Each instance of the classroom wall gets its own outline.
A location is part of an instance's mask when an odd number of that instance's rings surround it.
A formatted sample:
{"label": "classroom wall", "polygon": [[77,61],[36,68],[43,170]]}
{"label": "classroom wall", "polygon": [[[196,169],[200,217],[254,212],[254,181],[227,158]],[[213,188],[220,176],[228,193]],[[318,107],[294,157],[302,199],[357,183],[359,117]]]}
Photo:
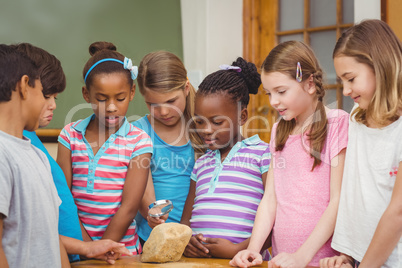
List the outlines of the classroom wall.
{"label": "classroom wall", "polygon": [[196,88],[205,76],[219,69],[219,65],[224,64],[231,64],[235,59],[243,54],[243,20],[242,16],[243,10],[243,0],[181,0],[182,33],[183,37],[183,47],[184,63],[188,71],[189,79]]}
{"label": "classroom wall", "polygon": [[[0,0],[0,33],[1,43],[29,42],[50,52],[60,59],[67,77],[67,88],[58,98],[54,118],[48,128],[62,128],[65,124],[87,116],[92,113],[90,106],[82,99],[81,90],[83,85],[82,70],[89,57],[88,48],[93,41],[110,41],[114,43],[122,54],[132,59],[134,64],[138,64],[144,55],[150,52],[164,49],[172,52],[183,58],[180,0],[85,0],[70,0],[66,1],[50,0]],[[147,108],[138,90],[134,99],[131,104],[127,114],[130,121],[137,119],[147,113]]]}

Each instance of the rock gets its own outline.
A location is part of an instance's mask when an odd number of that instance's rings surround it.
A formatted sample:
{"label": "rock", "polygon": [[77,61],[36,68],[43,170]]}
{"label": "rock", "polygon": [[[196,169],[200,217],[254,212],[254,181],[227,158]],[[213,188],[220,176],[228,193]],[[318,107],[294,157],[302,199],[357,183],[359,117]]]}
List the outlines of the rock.
{"label": "rock", "polygon": [[141,262],[156,262],[160,263],[169,262],[174,262],[180,260],[185,248],[189,242],[192,235],[192,229],[186,225],[177,223],[164,223],[155,227],[152,231],[148,239],[145,243],[143,248],[143,252],[141,256]]}

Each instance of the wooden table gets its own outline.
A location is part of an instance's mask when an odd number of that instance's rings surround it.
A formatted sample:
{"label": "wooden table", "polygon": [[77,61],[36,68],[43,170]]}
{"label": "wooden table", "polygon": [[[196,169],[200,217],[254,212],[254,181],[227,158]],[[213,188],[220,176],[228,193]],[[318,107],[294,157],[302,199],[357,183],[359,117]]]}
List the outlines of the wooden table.
{"label": "wooden table", "polygon": [[[154,263],[142,263],[140,260],[140,256],[136,256],[128,257],[123,257],[116,261],[115,265],[110,265],[103,261],[95,260],[89,260],[72,263],[70,267],[87,267],[91,268],[102,267],[128,267],[161,268],[210,268],[233,267],[229,265],[229,259],[203,258],[190,258],[182,257],[179,262],[161,263],[162,264]],[[256,267],[267,267],[267,262],[265,261],[259,266],[253,266]]]}

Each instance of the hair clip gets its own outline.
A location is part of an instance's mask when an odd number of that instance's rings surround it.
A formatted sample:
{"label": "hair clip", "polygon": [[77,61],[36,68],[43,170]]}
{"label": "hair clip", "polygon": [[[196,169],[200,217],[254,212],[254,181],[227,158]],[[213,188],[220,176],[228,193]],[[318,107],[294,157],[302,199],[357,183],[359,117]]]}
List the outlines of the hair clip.
{"label": "hair clip", "polygon": [[138,75],[138,68],[137,66],[133,66],[132,61],[132,60],[126,57],[124,59],[124,65],[123,63],[124,69],[125,69],[129,70],[131,74],[131,77],[134,81],[137,77]]}
{"label": "hair clip", "polygon": [[223,70],[233,70],[237,72],[241,72],[243,70],[240,67],[236,66],[229,65],[225,64],[221,65],[218,67]]}
{"label": "hair clip", "polygon": [[296,75],[296,79],[298,82],[302,82],[302,69],[300,63],[301,62],[297,62],[297,68]]}

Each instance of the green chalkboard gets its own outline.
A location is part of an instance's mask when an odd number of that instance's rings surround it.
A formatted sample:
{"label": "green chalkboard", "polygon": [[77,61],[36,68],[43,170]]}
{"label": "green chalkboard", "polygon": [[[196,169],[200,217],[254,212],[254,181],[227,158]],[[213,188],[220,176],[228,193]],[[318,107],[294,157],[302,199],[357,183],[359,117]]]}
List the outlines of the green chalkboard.
{"label": "green chalkboard", "polygon": [[[8,44],[22,42],[29,42],[48,51],[56,56],[61,62],[67,78],[67,88],[58,98],[54,118],[47,128],[63,128],[65,124],[90,115],[92,111],[82,97],[81,90],[83,85],[82,70],[89,57],[88,47],[94,41],[108,41],[114,43],[122,54],[132,59],[134,64],[138,65],[142,57],[150,52],[158,50],[167,50],[183,58],[180,4],[180,0],[34,0],[0,0],[0,43]],[[143,99],[138,90],[130,107],[127,114],[130,122],[148,112]]]}

